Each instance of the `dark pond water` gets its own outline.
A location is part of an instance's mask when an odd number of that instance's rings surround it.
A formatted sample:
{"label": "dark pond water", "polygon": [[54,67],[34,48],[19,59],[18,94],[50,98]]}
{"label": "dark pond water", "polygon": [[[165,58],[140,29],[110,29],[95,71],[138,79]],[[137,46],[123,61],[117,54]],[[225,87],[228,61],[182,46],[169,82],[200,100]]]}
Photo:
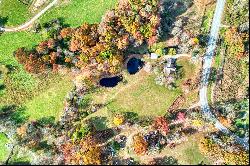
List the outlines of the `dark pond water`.
{"label": "dark pond water", "polygon": [[131,58],[128,62],[127,65],[127,69],[130,75],[131,74],[135,74],[136,73],[143,67],[144,63],[144,62],[139,59],[135,58]]}
{"label": "dark pond water", "polygon": [[118,85],[119,82],[122,81],[122,77],[120,76],[115,76],[117,77],[103,78],[100,80],[100,85],[104,87],[116,87],[114,86]]}

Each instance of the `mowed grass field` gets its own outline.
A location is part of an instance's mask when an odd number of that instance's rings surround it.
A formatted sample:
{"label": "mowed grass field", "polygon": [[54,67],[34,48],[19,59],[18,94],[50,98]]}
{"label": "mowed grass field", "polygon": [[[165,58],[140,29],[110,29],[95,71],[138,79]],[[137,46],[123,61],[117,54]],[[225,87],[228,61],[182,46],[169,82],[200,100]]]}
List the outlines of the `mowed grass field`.
{"label": "mowed grass field", "polygon": [[166,156],[171,156],[178,160],[178,165],[197,165],[202,163],[206,165],[210,165],[209,159],[207,158],[202,154],[201,153],[198,146],[199,146],[198,144],[200,140],[201,136],[202,135],[198,133],[190,136],[187,138],[188,140],[184,142],[179,145],[177,145],[174,149],[170,149],[169,147],[162,150],[161,155]]}
{"label": "mowed grass field", "polygon": [[47,12],[42,16],[41,21],[42,22],[46,22],[52,19],[57,18],[63,18],[65,24],[69,24],[71,26],[75,27],[80,25],[85,22],[92,23],[96,23],[100,22],[103,15],[107,10],[114,8],[118,0],[66,0],[62,0],[60,4]]}
{"label": "mowed grass field", "polygon": [[108,116],[108,111],[123,112],[132,112],[138,114],[138,116],[151,116],[149,117],[163,116],[176,98],[182,93],[180,89],[173,90],[169,90],[165,87],[156,85],[154,80],[155,76],[154,75],[150,75],[142,70],[138,74],[132,75],[124,74],[123,76],[127,83],[125,84],[121,82],[116,87],[112,88],[101,88],[101,90],[93,94],[92,95],[92,99],[94,103],[101,104],[106,104],[106,107],[101,110],[90,116]]}
{"label": "mowed grass field", "polygon": [[2,22],[3,23],[7,23],[5,25],[9,27],[11,26],[15,26],[23,23],[31,17],[31,15],[28,9],[28,6],[24,4],[17,0],[1,0],[0,5],[0,26]]}
{"label": "mowed grass field", "polygon": [[7,158],[8,152],[8,151],[6,147],[5,146],[6,143],[8,143],[8,139],[6,137],[3,133],[0,133],[0,165],[1,163],[1,162],[7,159],[6,156]]}

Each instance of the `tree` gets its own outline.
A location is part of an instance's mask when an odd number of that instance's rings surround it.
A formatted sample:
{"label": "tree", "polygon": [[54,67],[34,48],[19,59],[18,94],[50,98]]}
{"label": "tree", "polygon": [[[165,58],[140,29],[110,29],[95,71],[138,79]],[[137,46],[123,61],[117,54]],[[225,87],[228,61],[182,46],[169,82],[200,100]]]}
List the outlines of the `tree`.
{"label": "tree", "polygon": [[133,139],[133,148],[135,153],[139,155],[141,155],[146,153],[148,149],[148,144],[140,134],[138,134],[134,136]]}
{"label": "tree", "polygon": [[96,143],[93,137],[90,136],[86,138],[81,140],[76,143],[69,142],[63,145],[62,147],[62,151],[64,155],[65,163],[66,164],[72,164],[76,165],[80,164],[89,165],[100,165],[101,163],[101,149]]}
{"label": "tree", "polygon": [[159,130],[165,134],[166,135],[168,133],[169,129],[167,120],[163,117],[157,117],[154,122],[153,127],[158,130]]}
{"label": "tree", "polygon": [[61,35],[63,39],[71,37],[74,30],[75,29],[69,28],[64,28],[60,31],[60,35]]}
{"label": "tree", "polygon": [[243,34],[241,34],[238,32],[236,27],[232,27],[234,28],[231,28],[225,32],[225,42],[227,46],[227,51],[230,56],[234,56],[238,58],[239,60],[242,56],[246,55],[244,53],[245,50],[244,49],[244,38]]}
{"label": "tree", "polygon": [[120,115],[116,115],[113,120],[113,123],[117,126],[121,126],[119,125],[123,124],[125,119],[124,120],[124,116]]}

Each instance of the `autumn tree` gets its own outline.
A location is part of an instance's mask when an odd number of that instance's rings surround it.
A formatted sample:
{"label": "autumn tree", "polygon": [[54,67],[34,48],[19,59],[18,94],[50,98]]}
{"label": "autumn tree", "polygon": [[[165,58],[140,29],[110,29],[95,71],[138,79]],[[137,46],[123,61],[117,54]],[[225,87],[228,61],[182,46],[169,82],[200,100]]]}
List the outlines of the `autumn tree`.
{"label": "autumn tree", "polygon": [[63,145],[62,147],[63,155],[64,153],[65,164],[72,164],[76,165],[80,164],[89,165],[100,165],[101,163],[101,147],[99,147],[93,137],[90,136],[86,138],[81,140],[76,143],[69,142]]}
{"label": "autumn tree", "polygon": [[167,120],[163,117],[158,117],[154,120],[153,127],[158,130],[159,130],[165,134],[167,134],[169,132],[169,128]]}
{"label": "autumn tree", "polygon": [[142,136],[143,135],[138,134],[134,136],[133,139],[133,148],[135,153],[139,155],[145,154],[147,152],[148,148],[148,144],[144,139]]}

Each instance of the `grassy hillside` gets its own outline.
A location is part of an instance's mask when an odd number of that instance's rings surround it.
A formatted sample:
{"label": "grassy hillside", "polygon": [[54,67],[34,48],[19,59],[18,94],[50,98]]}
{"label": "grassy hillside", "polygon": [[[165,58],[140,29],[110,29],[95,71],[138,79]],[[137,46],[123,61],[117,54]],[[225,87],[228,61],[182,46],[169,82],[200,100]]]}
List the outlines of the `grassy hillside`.
{"label": "grassy hillside", "polygon": [[55,18],[63,18],[66,24],[68,24],[75,27],[80,25],[84,22],[92,23],[96,23],[100,22],[101,19],[103,14],[108,10],[114,7],[117,2],[117,0],[70,0],[72,1],[67,1],[54,8],[43,15],[41,19],[42,22],[45,22]]}
{"label": "grassy hillside", "polygon": [[[0,25],[6,21],[6,26],[13,26],[21,24],[31,17],[31,15],[28,10],[28,6],[27,6],[19,1],[17,0],[1,0],[0,7]],[[2,22],[1,20],[2,18]]]}
{"label": "grassy hillside", "polygon": [[7,158],[8,152],[6,146],[5,148],[5,144],[9,141],[8,140],[4,134],[2,133],[0,133],[0,165],[1,163],[1,162],[5,161]]}

